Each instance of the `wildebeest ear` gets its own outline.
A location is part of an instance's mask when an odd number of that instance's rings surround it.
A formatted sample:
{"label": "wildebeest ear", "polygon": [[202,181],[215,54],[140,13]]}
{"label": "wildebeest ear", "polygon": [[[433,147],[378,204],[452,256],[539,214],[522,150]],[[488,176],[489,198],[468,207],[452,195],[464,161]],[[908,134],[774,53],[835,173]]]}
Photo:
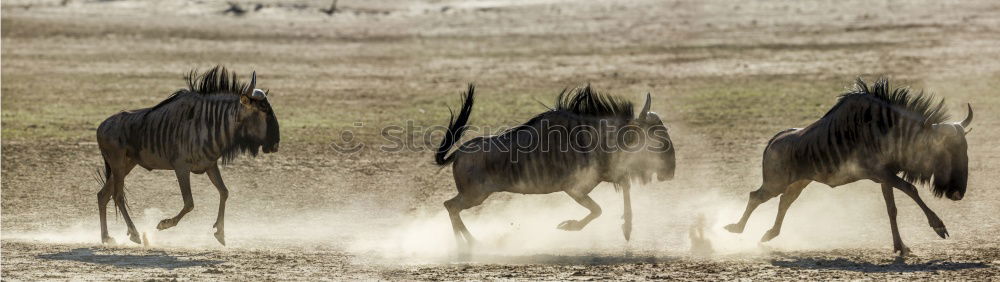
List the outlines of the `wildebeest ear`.
{"label": "wildebeest ear", "polygon": [[649,92],[647,92],[645,103],[640,113],[639,117],[641,118],[645,118],[647,113],[649,112],[651,104],[651,96]]}
{"label": "wildebeest ear", "polygon": [[240,103],[247,106],[250,106],[250,98],[246,95],[240,95]]}

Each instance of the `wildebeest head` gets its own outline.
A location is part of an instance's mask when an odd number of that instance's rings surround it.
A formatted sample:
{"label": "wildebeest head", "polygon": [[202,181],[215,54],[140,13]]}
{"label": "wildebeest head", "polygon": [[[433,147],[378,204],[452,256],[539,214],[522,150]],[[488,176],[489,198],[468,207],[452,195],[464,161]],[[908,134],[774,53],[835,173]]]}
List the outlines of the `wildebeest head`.
{"label": "wildebeest head", "polygon": [[933,191],[935,195],[939,197],[943,195],[952,200],[961,200],[965,195],[968,177],[968,160],[966,136],[968,127],[971,123],[973,116],[971,105],[969,105],[967,117],[962,122],[932,124],[931,128],[933,132],[932,143],[936,148],[934,156],[934,170]]}
{"label": "wildebeest head", "polygon": [[276,152],[279,147],[280,137],[279,126],[273,110],[267,98],[268,91],[255,88],[256,80],[256,75],[254,71],[250,82],[240,98],[240,101],[244,106],[245,111],[239,128],[237,134],[237,139],[242,143],[241,146],[250,146],[253,153],[258,148],[262,148],[264,153],[269,153]]}
{"label": "wildebeest head", "polygon": [[643,169],[649,171],[657,173],[657,180],[662,181],[673,179],[676,166],[675,161],[675,150],[669,136],[667,128],[660,117],[654,112],[650,112],[651,100],[651,96],[647,93],[646,101],[642,109],[635,119],[637,125],[645,134],[647,146],[644,146],[647,151],[642,154],[647,159],[641,163],[654,166]]}

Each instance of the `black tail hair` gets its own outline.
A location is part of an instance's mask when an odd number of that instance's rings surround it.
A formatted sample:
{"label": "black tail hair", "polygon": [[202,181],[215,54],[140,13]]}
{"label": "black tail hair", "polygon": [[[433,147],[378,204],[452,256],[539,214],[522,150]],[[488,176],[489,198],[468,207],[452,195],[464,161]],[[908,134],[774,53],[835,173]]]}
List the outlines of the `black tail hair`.
{"label": "black tail hair", "polygon": [[[99,168],[95,173],[95,179],[103,189],[106,184],[109,180],[111,176],[111,170],[110,166],[106,160],[104,160],[104,169],[103,174]],[[122,193],[121,197],[124,205],[127,210],[127,201],[124,194],[124,187],[121,189],[113,189],[110,191],[112,199],[112,201],[118,196],[117,193]],[[119,209],[115,209],[116,216],[120,215]],[[117,202],[115,202],[116,206],[117,208]]]}
{"label": "black tail hair", "polygon": [[467,128],[467,124],[471,113],[474,100],[474,95],[475,85],[470,83],[463,99],[461,111],[456,119],[453,112],[449,108],[450,114],[448,130],[443,139],[435,156],[435,160],[436,164],[442,166],[450,163],[454,161],[455,154],[447,155],[450,149],[461,137],[464,132]]}
{"label": "black tail hair", "polygon": [[102,188],[110,177],[110,167],[106,160],[104,160],[104,169],[102,174],[102,170],[98,168],[95,172],[94,178]]}

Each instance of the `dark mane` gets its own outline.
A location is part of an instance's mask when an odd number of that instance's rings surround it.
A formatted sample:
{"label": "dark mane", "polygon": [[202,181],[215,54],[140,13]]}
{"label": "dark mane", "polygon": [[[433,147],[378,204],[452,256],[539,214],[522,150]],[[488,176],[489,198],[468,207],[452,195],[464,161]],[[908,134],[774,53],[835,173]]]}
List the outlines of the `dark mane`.
{"label": "dark mane", "polygon": [[[874,84],[869,88],[867,84],[860,78],[856,80],[854,88],[849,92],[841,95],[838,101],[838,105],[842,103],[846,100],[857,96],[870,97],[901,108],[918,115],[928,124],[945,122],[948,118],[948,114],[945,108],[943,99],[936,102],[933,96],[926,95],[922,92],[915,94],[910,93],[908,88],[901,88],[891,89],[888,80],[884,77],[876,80]],[[838,107],[834,105],[834,110]]]}
{"label": "dark mane", "polygon": [[229,71],[223,66],[218,65],[204,73],[198,74],[197,70],[191,70],[184,78],[187,83],[188,88],[179,90],[175,92],[149,110],[150,112],[174,101],[181,96],[189,93],[201,96],[218,95],[225,95],[238,96],[250,90],[247,83],[240,81],[237,74]]}
{"label": "dark mane", "polygon": [[616,118],[628,121],[634,118],[633,107],[632,103],[619,97],[604,93],[600,93],[588,84],[582,88],[564,89],[557,95],[555,107],[548,111],[539,114],[522,124],[503,131],[496,134],[498,136],[504,136],[514,134],[520,131],[525,130],[537,125],[541,120],[551,117],[555,114],[558,116],[563,116],[567,113],[574,115],[583,117],[604,118]]}
{"label": "dark mane", "polygon": [[565,111],[582,116],[597,117],[614,117],[629,120],[634,117],[633,108],[633,104],[616,96],[600,93],[594,89],[589,84],[582,88],[575,88],[571,90],[564,90],[558,95],[554,111]]}
{"label": "dark mane", "polygon": [[229,72],[224,66],[218,65],[202,74],[198,74],[196,69],[191,71],[185,76],[188,87],[188,91],[204,95],[219,95],[221,94],[236,95],[247,93],[250,89],[247,88],[248,84],[239,80],[238,75],[234,72]]}

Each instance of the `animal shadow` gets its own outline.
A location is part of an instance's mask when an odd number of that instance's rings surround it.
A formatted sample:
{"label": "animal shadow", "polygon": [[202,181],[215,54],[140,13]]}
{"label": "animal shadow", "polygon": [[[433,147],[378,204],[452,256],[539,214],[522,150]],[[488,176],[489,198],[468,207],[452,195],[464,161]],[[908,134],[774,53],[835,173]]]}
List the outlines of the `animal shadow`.
{"label": "animal shadow", "polygon": [[793,257],[786,260],[775,260],[770,263],[775,266],[791,268],[834,270],[853,271],[857,272],[870,273],[909,272],[955,271],[959,270],[981,268],[987,268],[988,265],[977,262],[953,262],[938,260],[932,260],[919,263],[915,263],[909,264],[902,260],[898,259],[891,263],[879,264],[863,261],[854,261],[850,259],[842,258],[831,259],[819,258],[795,258]]}
{"label": "animal shadow", "polygon": [[466,262],[489,263],[512,264],[528,264],[551,265],[605,265],[624,264],[647,263],[651,264],[660,263],[665,263],[678,260],[673,257],[658,257],[647,255],[628,255],[614,255],[610,256],[604,255],[537,255],[515,256],[489,255],[478,255],[473,258],[465,260]]}
{"label": "animal shadow", "polygon": [[180,259],[176,256],[172,256],[162,251],[149,251],[144,254],[103,254],[95,253],[93,249],[89,248],[78,248],[68,251],[50,254],[38,255],[40,259],[74,261],[123,267],[154,268],[170,269],[183,268],[197,266],[208,266],[222,263],[224,261],[214,260],[194,259],[190,260],[184,259]]}

